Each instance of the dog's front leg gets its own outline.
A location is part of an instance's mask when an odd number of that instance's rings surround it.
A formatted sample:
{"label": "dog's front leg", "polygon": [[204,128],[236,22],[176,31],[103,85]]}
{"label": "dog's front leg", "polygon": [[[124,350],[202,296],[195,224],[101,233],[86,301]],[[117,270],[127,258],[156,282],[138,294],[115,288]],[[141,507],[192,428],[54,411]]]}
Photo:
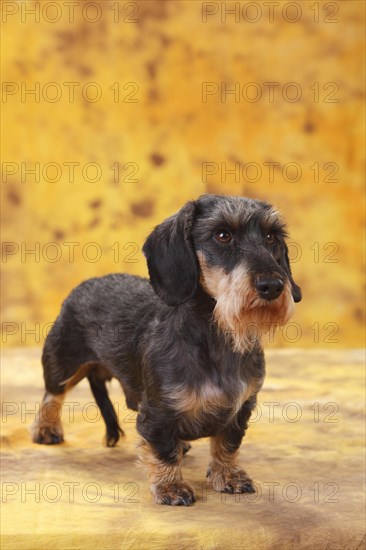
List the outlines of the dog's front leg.
{"label": "dog's front leg", "polygon": [[147,467],[150,484],[150,489],[156,503],[170,505],[184,505],[189,506],[195,502],[195,496],[193,490],[189,484],[182,479],[181,462],[184,451],[184,447],[179,439],[174,435],[174,425],[167,425],[167,417],[166,415],[159,420],[155,410],[154,414],[150,409],[147,413],[140,410],[137,421],[137,427],[142,439],[140,446],[140,461]]}
{"label": "dog's front leg", "polygon": [[231,424],[226,427],[223,432],[211,438],[211,450],[212,460],[209,466],[207,476],[216,491],[228,493],[251,493],[255,492],[252,480],[244,470],[240,468],[238,462],[239,448],[243,437],[248,426],[248,422],[255,402],[247,402],[243,406]]}

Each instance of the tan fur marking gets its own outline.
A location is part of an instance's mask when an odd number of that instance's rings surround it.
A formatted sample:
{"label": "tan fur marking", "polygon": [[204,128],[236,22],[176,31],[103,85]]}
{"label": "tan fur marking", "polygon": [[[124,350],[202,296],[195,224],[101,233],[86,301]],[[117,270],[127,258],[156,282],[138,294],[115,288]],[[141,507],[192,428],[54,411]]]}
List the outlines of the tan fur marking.
{"label": "tan fur marking", "polygon": [[223,444],[223,436],[221,435],[210,438],[210,444],[211,454],[216,467],[220,469],[226,469],[230,470],[234,469],[238,467],[238,462],[239,450],[232,454],[228,454]]}
{"label": "tan fur marking", "polygon": [[48,444],[52,443],[52,435],[58,436],[59,438],[63,439],[63,431],[61,421],[61,414],[62,406],[65,396],[64,394],[58,395],[54,395],[47,392],[42,403],[38,417],[31,427],[32,439],[35,442],[39,442],[40,438],[44,443]]}
{"label": "tan fur marking", "polygon": [[41,442],[47,444],[53,443],[54,435],[63,441],[63,431],[61,421],[61,413],[62,405],[64,401],[66,393],[72,388],[88,374],[95,363],[90,362],[81,365],[74,374],[74,375],[59,384],[64,393],[55,395],[47,392],[42,402],[39,414],[39,416],[33,424],[31,428],[32,438],[33,442]]}
{"label": "tan fur marking", "polygon": [[209,466],[209,470],[208,479],[212,482],[214,490],[221,492],[229,490],[229,492],[240,493],[247,491],[247,486],[252,484],[252,481],[244,470],[240,469],[238,462],[239,456],[239,449],[234,453],[229,453],[225,448],[222,434],[217,436],[212,437],[210,441],[212,460]]}
{"label": "tan fur marking", "polygon": [[186,418],[192,422],[199,422],[205,414],[218,414],[222,411],[230,411],[232,416],[236,415],[245,401],[260,390],[262,384],[262,380],[258,381],[253,381],[253,385],[247,385],[242,381],[235,387],[230,395],[225,394],[225,392],[210,382],[206,382],[203,386],[195,390],[189,388],[183,387],[170,391],[167,397],[176,412],[183,414]]}
{"label": "tan fur marking", "polygon": [[253,287],[247,271],[244,266],[239,265],[231,273],[226,273],[223,268],[209,267],[203,255],[199,253],[198,258],[201,269],[201,285],[216,301],[214,313],[214,318],[218,326],[222,331],[231,340],[234,350],[240,352],[250,349],[255,345],[256,341],[261,340],[262,336],[271,330],[275,330],[277,326],[286,324],[294,314],[294,304],[289,283],[286,282],[284,290],[278,298],[270,302],[261,299]]}
{"label": "tan fur marking", "polygon": [[192,503],[194,500],[194,493],[189,484],[183,481],[180,464],[183,454],[183,446],[179,446],[179,455],[176,464],[167,464],[157,458],[152,448],[146,440],[142,439],[139,445],[139,455],[140,463],[147,467],[150,484],[150,490],[156,503],[161,504],[166,504],[168,503],[173,505],[181,503],[182,498],[189,498]]}
{"label": "tan fur marking", "polygon": [[209,382],[207,382],[198,389],[200,390],[195,390],[184,387],[176,389],[173,392],[169,393],[169,400],[173,402],[174,408],[178,412],[185,413],[192,417],[196,417],[201,413],[213,411],[221,409],[227,405],[227,399],[221,390]]}
{"label": "tan fur marking", "polygon": [[142,439],[139,445],[139,459],[142,464],[147,467],[149,479],[154,487],[159,484],[173,483],[182,480],[182,475],[180,465],[181,458],[183,453],[181,449],[177,463],[173,464],[167,464],[158,459],[149,443],[146,440]]}
{"label": "tan fur marking", "polygon": [[64,391],[66,392],[70,390],[84,378],[87,376],[91,369],[95,364],[95,363],[90,362],[92,363],[86,363],[81,365],[74,374],[74,375],[59,384],[60,386],[64,386]]}

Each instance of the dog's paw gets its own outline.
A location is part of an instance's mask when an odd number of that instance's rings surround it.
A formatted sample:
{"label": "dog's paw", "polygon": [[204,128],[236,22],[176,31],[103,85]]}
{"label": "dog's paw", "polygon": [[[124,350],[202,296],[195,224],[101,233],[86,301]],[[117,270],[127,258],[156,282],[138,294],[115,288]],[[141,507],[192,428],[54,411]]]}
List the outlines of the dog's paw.
{"label": "dog's paw", "polygon": [[119,429],[119,430],[107,432],[105,436],[105,443],[107,447],[115,447],[117,444],[120,438],[125,436],[125,434],[122,429]]}
{"label": "dog's paw", "polygon": [[35,443],[49,445],[58,444],[64,442],[62,427],[58,425],[48,426],[42,426],[35,424],[32,428],[32,441]]}
{"label": "dog's paw", "polygon": [[233,494],[234,493],[254,493],[255,489],[252,481],[244,470],[235,470],[233,471],[226,471],[214,474],[212,474],[209,470],[208,475],[209,480],[212,481],[213,487],[215,491]]}
{"label": "dog's paw", "polygon": [[106,434],[105,439],[105,443],[107,447],[115,447],[117,444],[119,440],[119,434]]}
{"label": "dog's paw", "polygon": [[191,448],[191,444],[187,442],[184,442],[183,440],[182,445],[183,455],[185,455]]}
{"label": "dog's paw", "polygon": [[182,506],[180,505],[188,506],[192,505],[195,501],[195,497],[193,489],[191,488],[189,484],[183,481],[178,481],[174,483],[160,484],[152,486],[152,491],[154,499],[157,504],[162,504],[174,506]]}

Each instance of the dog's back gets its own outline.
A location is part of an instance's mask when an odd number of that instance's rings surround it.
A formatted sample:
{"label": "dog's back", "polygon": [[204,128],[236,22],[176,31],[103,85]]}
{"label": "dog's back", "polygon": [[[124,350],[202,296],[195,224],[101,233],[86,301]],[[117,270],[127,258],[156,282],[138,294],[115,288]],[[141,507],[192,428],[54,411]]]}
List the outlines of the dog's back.
{"label": "dog's back", "polygon": [[[153,316],[159,306],[163,305],[154,292],[148,280],[143,278],[124,274],[113,274],[102,277],[90,279],[81,284],[73,290],[63,304],[60,315],[56,322],[65,324],[66,333],[72,336],[74,331],[83,339],[83,333],[87,335],[88,346],[95,359],[108,362],[108,354],[115,353],[118,342],[118,353],[137,353],[137,345],[139,337],[139,326],[145,326]],[[78,339],[77,346],[76,353],[80,345],[80,341]],[[66,330],[70,324],[70,331]]]}

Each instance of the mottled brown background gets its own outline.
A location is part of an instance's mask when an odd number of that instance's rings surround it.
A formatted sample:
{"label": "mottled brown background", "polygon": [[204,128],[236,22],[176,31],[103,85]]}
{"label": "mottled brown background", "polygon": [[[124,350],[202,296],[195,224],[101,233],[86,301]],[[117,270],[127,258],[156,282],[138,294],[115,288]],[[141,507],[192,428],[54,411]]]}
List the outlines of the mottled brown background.
{"label": "mottled brown background", "polygon": [[[114,22],[116,2],[97,2],[101,16],[95,24],[86,20],[79,7],[75,9],[75,22],[70,22],[63,2],[58,2],[62,12],[60,20],[51,24],[56,12],[51,9],[37,22],[32,15],[9,14],[3,27],[2,78],[15,86],[33,88],[39,81],[40,101],[29,95],[22,100],[20,91],[5,97],[3,104],[3,162],[16,163],[18,170],[14,175],[3,175],[3,241],[15,243],[5,250],[20,251],[3,258],[3,342],[7,345],[42,343],[42,335],[25,334],[39,323],[40,330],[57,315],[61,301],[76,284],[89,277],[119,271],[146,275],[146,265],[140,250],[145,237],[155,224],[181,207],[184,202],[206,192],[242,194],[267,200],[280,207],[288,221],[291,235],[295,278],[303,288],[304,300],[299,304],[288,339],[279,333],[274,345],[347,347],[363,345],[362,259],[364,130],[363,90],[364,2],[358,1],[319,3],[319,23],[310,7],[314,2],[297,2],[303,13],[298,23],[284,20],[297,18],[291,6],[283,16],[284,1],[276,8],[274,22],[268,20],[268,9],[261,2],[262,18],[254,23],[228,15],[225,23],[219,12],[203,22],[201,1],[150,1],[120,4],[119,22]],[[225,83],[231,88],[253,82],[262,87],[263,97],[255,103],[229,94],[223,102],[219,93],[202,100],[203,82]],[[201,170],[204,162],[226,163],[227,169],[256,162],[262,169],[262,177],[256,182],[228,174],[225,180],[221,171],[203,179]],[[95,103],[82,99],[81,88],[93,81],[102,89],[102,97]],[[282,89],[289,82],[296,82],[303,92],[300,100],[293,103],[282,98]],[[303,174],[298,182],[286,181],[281,168],[292,161],[300,165]],[[93,183],[83,178],[81,168],[88,163],[99,163],[101,179]],[[85,244],[95,242],[103,253],[97,262],[85,260]],[[42,177],[42,167],[51,162],[59,163],[63,172],[58,182],[50,182],[55,173],[50,167],[47,178]],[[28,167],[40,162],[41,175],[38,183],[32,175],[21,175],[21,163]],[[42,91],[52,97],[51,81],[59,84],[63,97],[53,103],[44,99]],[[65,82],[78,82],[74,102],[70,102]],[[64,162],[77,162],[75,181],[71,182]],[[265,82],[278,82],[273,102],[269,101]],[[21,254],[22,246],[31,249],[39,245],[39,257]],[[265,162],[279,163],[270,182]],[[121,94],[117,103],[110,87],[118,81]],[[69,261],[69,242],[77,243],[74,261]],[[52,263],[56,249],[50,242],[58,242],[61,259]],[[110,166],[118,161],[122,165],[118,179]],[[314,181],[313,163],[320,165],[319,181]],[[314,82],[319,86],[319,101],[314,101]],[[332,166],[336,163],[340,171],[331,177]],[[93,258],[96,248],[88,247],[87,254]],[[296,329],[300,326],[301,332],[296,344]],[[98,13],[91,8],[86,18]],[[118,246],[121,257],[114,257]],[[287,179],[295,178],[289,170]]]}

